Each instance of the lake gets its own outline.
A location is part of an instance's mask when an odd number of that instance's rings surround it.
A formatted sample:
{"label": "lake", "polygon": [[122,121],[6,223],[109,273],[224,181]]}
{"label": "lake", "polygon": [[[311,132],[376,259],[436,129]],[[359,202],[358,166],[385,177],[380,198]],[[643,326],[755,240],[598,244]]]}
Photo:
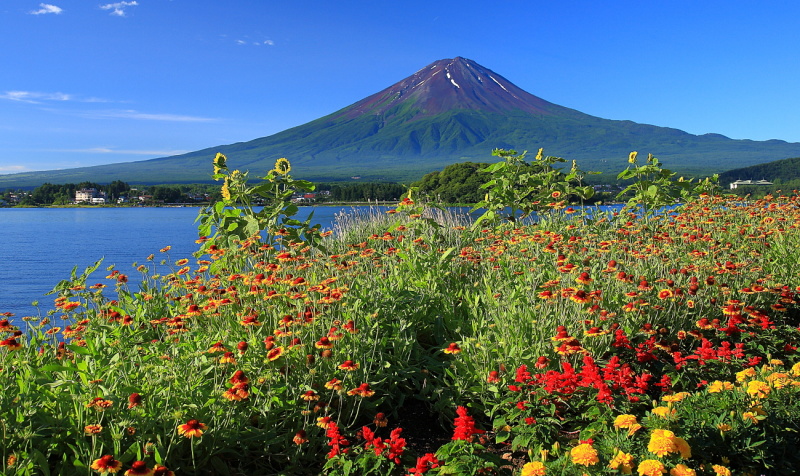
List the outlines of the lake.
{"label": "lake", "polygon": [[[135,262],[144,263],[150,254],[156,254],[156,261],[165,258],[160,249],[170,245],[169,257],[171,261],[189,257],[200,246],[194,243],[198,236],[195,220],[200,209],[195,207],[157,208],[143,207],[121,208],[36,208],[30,209],[0,208],[0,312],[11,312],[17,316],[11,319],[18,324],[21,317],[39,314],[30,303],[39,301],[42,314],[52,307],[54,296],[45,296],[60,280],[68,278],[73,267],[77,265],[79,273],[99,259],[104,258],[102,265],[90,278],[86,285],[98,283],[110,284],[106,268],[111,265],[134,278],[138,274],[131,265]],[[330,230],[337,214],[351,212],[368,207],[302,207],[297,217],[303,220],[314,210],[314,222]],[[389,207],[377,207],[385,211]]]}

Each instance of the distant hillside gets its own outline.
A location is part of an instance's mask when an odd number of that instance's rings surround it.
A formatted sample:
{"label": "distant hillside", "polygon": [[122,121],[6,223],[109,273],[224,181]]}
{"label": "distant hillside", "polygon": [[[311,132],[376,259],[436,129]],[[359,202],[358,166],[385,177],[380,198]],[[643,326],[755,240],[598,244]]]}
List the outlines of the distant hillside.
{"label": "distant hillside", "polygon": [[720,174],[719,180],[721,185],[726,187],[732,182],[739,180],[766,180],[770,182],[786,182],[800,180],[800,157],[796,157],[737,169],[731,170]]}
{"label": "distant hillside", "polygon": [[290,158],[295,176],[318,182],[348,180],[411,182],[430,172],[458,162],[491,160],[491,149],[498,148],[535,151],[542,146],[550,154],[578,160],[582,169],[615,173],[624,168],[629,151],[653,153],[671,169],[684,175],[704,175],[800,155],[800,144],[774,140],[766,141],[734,140],[718,134],[693,135],[677,129],[600,118],[548,102],[521,89],[497,73],[470,60],[458,57],[434,62],[399,82],[352,105],[303,125],[251,141],[211,147],[187,154],[144,161],[53,171],[0,175],[0,188],[40,185],[45,182],[60,183],[90,181],[104,183],[116,180],[140,184],[165,183],[192,183],[209,181],[211,160],[218,151],[228,155],[230,166],[260,175],[272,168],[278,157]]}

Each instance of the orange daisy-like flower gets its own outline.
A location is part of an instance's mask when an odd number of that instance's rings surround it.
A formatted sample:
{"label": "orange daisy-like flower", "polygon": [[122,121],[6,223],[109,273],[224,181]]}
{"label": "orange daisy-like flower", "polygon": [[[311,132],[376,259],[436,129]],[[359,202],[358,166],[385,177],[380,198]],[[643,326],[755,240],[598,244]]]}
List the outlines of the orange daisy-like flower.
{"label": "orange daisy-like flower", "polygon": [[388,419],[384,413],[380,412],[375,415],[373,423],[378,427],[386,427],[388,424]]}
{"label": "orange daisy-like flower", "polygon": [[210,347],[207,353],[223,353],[227,351],[227,349],[221,341],[218,341]]}
{"label": "orange daisy-like flower", "polygon": [[269,361],[274,361],[278,359],[283,354],[284,348],[281,346],[272,349],[267,353],[267,357]]}
{"label": "orange daisy-like flower", "polygon": [[373,396],[375,393],[370,387],[368,383],[362,383],[360,386],[347,392],[349,396],[354,396],[369,397]]}
{"label": "orange daisy-like flower", "polygon": [[170,470],[166,467],[161,465],[156,465],[153,469],[153,476],[175,476],[174,472]]}
{"label": "orange daisy-like flower", "polygon": [[220,357],[220,363],[227,363],[236,365],[237,361],[233,353],[229,351],[224,353],[222,357]]}
{"label": "orange daisy-like flower", "polygon": [[306,431],[304,430],[299,430],[296,434],[293,439],[293,441],[296,445],[300,445],[307,442],[308,440],[306,436]]}
{"label": "orange daisy-like flower", "polygon": [[456,354],[461,352],[462,350],[457,343],[450,343],[448,347],[443,350],[444,353],[449,354]]}
{"label": "orange daisy-like flower", "polygon": [[103,431],[101,430],[104,428],[100,425],[85,425],[84,430],[85,434],[89,435],[98,434]]}
{"label": "orange daisy-like flower", "polygon": [[136,461],[132,463],[131,468],[124,472],[125,476],[153,476],[154,472],[152,469],[149,469],[144,461]]}
{"label": "orange daisy-like flower", "polygon": [[102,473],[115,473],[122,468],[122,463],[114,458],[113,455],[105,455],[100,458],[94,461],[90,466],[90,468]]}
{"label": "orange daisy-like flower", "polygon": [[306,401],[315,401],[320,399],[319,395],[313,390],[308,390],[301,395],[300,398]]}
{"label": "orange daisy-like flower", "polygon": [[22,345],[13,337],[11,337],[4,340],[0,341],[0,347],[5,347],[10,351],[18,350],[22,348]]}
{"label": "orange daisy-like flower", "polygon": [[202,437],[203,431],[207,429],[207,424],[202,423],[195,419],[190,419],[184,424],[178,425],[178,433],[183,436],[187,438],[198,437]]}
{"label": "orange daisy-like flower", "polygon": [[328,429],[331,425],[335,425],[335,423],[331,417],[327,416],[322,416],[324,417],[319,417],[318,416],[316,425],[324,429]]}
{"label": "orange daisy-like flower", "polygon": [[337,367],[341,370],[349,371],[353,371],[357,370],[360,366],[360,364],[356,363],[351,360],[346,360],[341,364]]}
{"label": "orange daisy-like flower", "polygon": [[322,337],[315,343],[315,347],[321,349],[329,349],[333,348],[334,344],[330,341],[329,337],[325,336],[323,337]]}
{"label": "orange daisy-like flower", "polygon": [[334,378],[329,381],[325,383],[325,388],[332,390],[339,391],[342,387],[342,381],[336,378]]}

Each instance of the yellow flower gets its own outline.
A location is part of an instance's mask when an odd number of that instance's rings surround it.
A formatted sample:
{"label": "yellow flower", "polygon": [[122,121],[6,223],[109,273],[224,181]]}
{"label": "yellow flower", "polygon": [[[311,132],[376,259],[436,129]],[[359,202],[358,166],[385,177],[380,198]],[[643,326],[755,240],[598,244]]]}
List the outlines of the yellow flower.
{"label": "yellow flower", "polygon": [[587,466],[597,464],[599,460],[597,451],[589,444],[584,443],[573,448],[570,452],[573,463]]}
{"label": "yellow flower", "polygon": [[214,168],[214,174],[219,174],[220,170],[226,168],[226,156],[221,153],[217,153],[213,162]]}
{"label": "yellow flower", "polygon": [[279,158],[276,162],[273,171],[280,175],[285,175],[289,173],[291,169],[290,162],[285,158]]}
{"label": "yellow flower", "polygon": [[709,385],[707,389],[708,393],[718,393],[724,390],[732,390],[734,387],[732,383],[728,382],[724,382],[717,380]]}
{"label": "yellow flower", "polygon": [[755,376],[756,376],[756,370],[751,367],[736,373],[736,378],[737,382],[741,382],[745,381],[748,377],[751,378]]}
{"label": "yellow flower", "polygon": [[540,148],[535,158],[537,161],[541,160],[543,156],[543,148]]}
{"label": "yellow flower", "polygon": [[731,476],[731,471],[727,467],[720,465],[713,465],[712,468],[717,476]]}
{"label": "yellow flower", "polygon": [[681,455],[681,458],[686,459],[691,458],[691,449],[688,443],[685,439],[678,437],[674,437],[674,441],[676,448]]}
{"label": "yellow flower", "polygon": [[673,468],[669,471],[670,476],[696,476],[696,472],[692,469],[683,464],[678,464]]}
{"label": "yellow flower", "polygon": [[800,362],[796,363],[792,366],[791,371],[792,375],[796,377],[800,377]]}
{"label": "yellow flower", "polygon": [[670,453],[677,452],[678,450],[675,440],[675,436],[674,433],[668,430],[657,429],[652,432],[650,440],[648,444],[648,451],[652,452],[660,457],[662,457]]}
{"label": "yellow flower", "polygon": [[632,455],[625,453],[621,451],[618,451],[616,456],[611,460],[609,464],[609,468],[616,469],[620,471],[624,474],[632,474],[634,463],[634,459]]}
{"label": "yellow flower", "polygon": [[659,476],[663,475],[666,471],[664,465],[660,461],[649,459],[641,462],[638,467],[638,474],[641,476]]}
{"label": "yellow flower", "polygon": [[637,151],[630,152],[628,162],[632,164],[635,164],[638,153]]}
{"label": "yellow flower", "polygon": [[744,412],[742,415],[743,420],[748,421],[748,420],[752,422],[754,424],[758,424],[758,419],[754,413],[747,411],[749,412]]}
{"label": "yellow flower", "polygon": [[638,424],[636,416],[628,414],[621,414],[616,417],[613,425],[617,428],[630,428],[635,425]]}
{"label": "yellow flower", "polygon": [[679,402],[686,398],[690,394],[687,392],[680,392],[673,395],[667,395],[662,397],[662,401],[670,403]]}
{"label": "yellow flower", "polygon": [[671,409],[667,407],[661,406],[660,406],[653,409],[652,413],[658,416],[663,418],[667,418],[672,415],[676,414],[676,410],[675,409]]}
{"label": "yellow flower", "polygon": [[228,201],[231,199],[231,195],[229,185],[229,178],[225,176],[224,182],[221,188],[221,193],[224,200]]}
{"label": "yellow flower", "polygon": [[721,423],[722,424],[718,424],[717,427],[721,432],[726,432],[731,430],[732,428],[731,426],[727,424]]}
{"label": "yellow flower", "polygon": [[770,392],[770,388],[768,384],[764,382],[755,380],[749,382],[746,390],[749,395],[757,399],[766,398]]}
{"label": "yellow flower", "polygon": [[521,476],[544,476],[546,473],[546,469],[543,463],[539,461],[531,462],[525,464],[522,469]]}

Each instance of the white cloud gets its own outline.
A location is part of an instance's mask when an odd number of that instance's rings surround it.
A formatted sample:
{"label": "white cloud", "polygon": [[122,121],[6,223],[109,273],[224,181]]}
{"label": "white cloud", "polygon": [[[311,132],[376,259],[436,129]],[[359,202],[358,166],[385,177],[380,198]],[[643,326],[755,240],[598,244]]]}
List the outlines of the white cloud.
{"label": "white cloud", "polygon": [[95,148],[59,150],[56,152],[73,152],[82,153],[105,154],[136,155],[156,156],[161,157],[184,154],[190,152],[189,150],[146,150],[124,149],[114,149],[110,147],[93,147]]}
{"label": "white cloud", "polygon": [[213,122],[217,120],[213,118],[172,114],[154,113],[145,113],[132,110],[111,110],[107,111],[99,111],[80,113],[81,116],[89,118],[113,118],[143,120],[158,121],[181,122]]}
{"label": "white cloud", "polygon": [[266,45],[272,46],[274,45],[274,41],[272,40],[266,40],[262,43]]}
{"label": "white cloud", "polygon": [[15,173],[24,172],[30,170],[28,167],[21,165],[0,165],[0,174],[5,173]]}
{"label": "white cloud", "polygon": [[66,101],[75,100],[75,98],[71,95],[58,92],[54,93],[49,93],[26,91],[7,91],[0,94],[0,99],[13,100],[11,101],[24,102],[38,104],[44,101]]}
{"label": "white cloud", "polygon": [[132,6],[137,6],[139,2],[135,1],[125,1],[100,5],[100,8],[104,10],[111,10],[110,14],[112,15],[124,17],[125,15],[125,8]]}
{"label": "white cloud", "polygon": [[30,14],[38,15],[43,14],[59,14],[64,11],[59,7],[51,4],[40,3],[40,9],[31,11]]}
{"label": "white cloud", "polygon": [[247,42],[243,40],[236,40],[237,44],[242,45],[248,44],[247,43]]}

